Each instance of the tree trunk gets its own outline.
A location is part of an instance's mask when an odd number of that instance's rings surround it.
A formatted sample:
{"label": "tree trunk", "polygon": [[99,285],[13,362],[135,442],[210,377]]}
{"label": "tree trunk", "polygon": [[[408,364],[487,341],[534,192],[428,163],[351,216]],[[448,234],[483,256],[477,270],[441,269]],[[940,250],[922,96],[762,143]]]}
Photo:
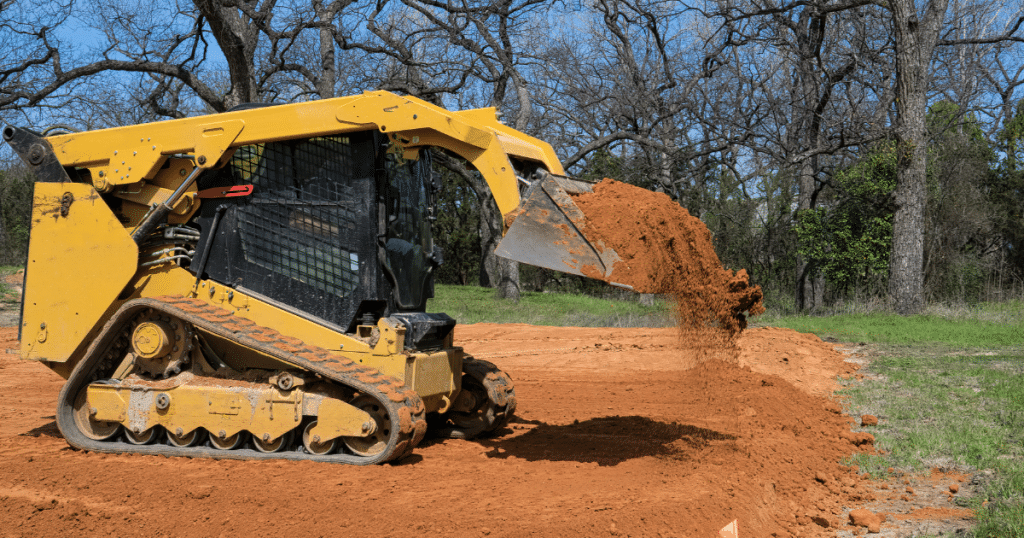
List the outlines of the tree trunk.
{"label": "tree trunk", "polygon": [[892,0],[890,4],[896,43],[896,110],[895,133],[898,145],[897,183],[894,195],[896,208],[894,215],[892,246],[889,269],[889,300],[896,312],[902,315],[912,315],[920,312],[924,306],[924,218],[927,195],[926,184],[926,166],[927,144],[925,122],[927,99],[926,94],[930,78],[930,61],[949,0],[930,0],[920,22],[914,0]]}
{"label": "tree trunk", "polygon": [[482,189],[477,185],[478,181],[474,181],[474,187],[477,192],[477,197],[480,202],[480,226],[479,224],[481,254],[480,285],[484,287],[495,287],[500,298],[518,301],[520,297],[520,284],[518,263],[497,256],[494,252],[502,237],[503,219],[489,191],[484,184]]}
{"label": "tree trunk", "polygon": [[[336,61],[335,44],[333,39],[333,35],[330,28],[325,27],[320,29],[319,34],[320,43],[319,44],[321,64],[321,73],[316,83],[318,96],[322,99],[334,97],[336,81],[337,80],[336,69]],[[322,21],[326,22],[333,18],[333,14],[318,14]]]}
{"label": "tree trunk", "polygon": [[[795,154],[818,146],[821,142],[821,132],[820,121],[815,116],[819,98],[819,48],[823,37],[827,18],[813,15],[805,9],[800,14],[798,21],[792,28],[796,35],[798,44],[791,98],[793,118],[787,134],[788,150]],[[808,261],[798,254],[796,264],[795,303],[800,312],[813,312],[824,306],[824,279],[816,265]],[[802,161],[796,166],[797,196],[797,211],[813,209],[815,205],[816,180],[819,169],[819,159],[815,156]]]}
{"label": "tree trunk", "polygon": [[224,99],[224,108],[229,109],[243,103],[257,102],[259,97],[255,72],[255,51],[258,38],[258,31],[253,23],[247,20],[237,7],[220,0],[195,0],[195,5],[207,20],[212,34],[225,57],[230,79],[230,89]]}
{"label": "tree trunk", "polygon": [[[816,264],[809,262],[798,254],[797,259],[796,308],[802,312],[814,312],[824,306],[824,279]],[[798,185],[798,211],[813,209],[813,194],[815,187],[815,174],[817,166],[817,157],[812,157],[806,161],[799,167]]]}
{"label": "tree trunk", "polygon": [[[5,231],[5,224],[4,213],[2,203],[0,203],[0,264],[7,265],[12,263],[10,253],[11,247],[8,243],[7,235]],[[2,174],[0,174],[0,180],[6,180]],[[2,192],[2,186],[0,186],[0,192]]]}

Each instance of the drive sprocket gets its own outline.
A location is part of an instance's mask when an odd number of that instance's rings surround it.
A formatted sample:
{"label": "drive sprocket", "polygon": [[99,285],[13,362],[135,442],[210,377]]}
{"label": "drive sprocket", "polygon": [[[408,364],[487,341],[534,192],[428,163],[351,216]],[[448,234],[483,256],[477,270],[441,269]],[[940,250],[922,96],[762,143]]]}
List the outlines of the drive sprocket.
{"label": "drive sprocket", "polygon": [[188,366],[193,342],[191,326],[153,309],[148,309],[134,319],[130,339],[136,366],[144,373],[156,378],[164,378],[180,373]]}

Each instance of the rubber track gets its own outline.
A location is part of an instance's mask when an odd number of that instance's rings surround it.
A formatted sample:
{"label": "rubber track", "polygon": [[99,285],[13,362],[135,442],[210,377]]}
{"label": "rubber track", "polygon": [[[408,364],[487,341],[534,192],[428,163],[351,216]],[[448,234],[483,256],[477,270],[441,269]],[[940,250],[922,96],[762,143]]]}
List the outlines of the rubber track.
{"label": "rubber track", "polygon": [[464,363],[464,372],[474,377],[480,381],[488,393],[489,400],[494,403],[494,423],[487,431],[493,431],[506,425],[512,417],[517,406],[517,401],[512,380],[507,373],[501,370],[494,364],[484,360],[475,359]]}
{"label": "rubber track", "polygon": [[[129,301],[108,321],[64,386],[59,396],[57,414],[58,427],[72,446],[86,450],[110,453],[132,453],[225,459],[273,459],[308,460],[363,465],[381,463],[407,456],[425,435],[427,428],[425,409],[419,396],[396,379],[319,347],[309,345],[296,338],[283,335],[276,331],[235,315],[230,311],[192,298],[165,296]],[[95,441],[80,433],[73,419],[73,402],[80,389],[94,379],[93,370],[117,339],[119,333],[139,313],[148,307],[191,323],[199,330],[233,341],[373,397],[388,411],[392,426],[391,437],[384,451],[374,456],[363,457],[350,454],[312,455],[301,449],[268,454],[252,449],[221,450],[203,446],[181,448],[162,444],[136,445],[117,440]]]}
{"label": "rubber track", "polygon": [[512,417],[517,407],[517,401],[513,383],[508,374],[502,371],[495,365],[487,361],[467,357],[463,364],[463,373],[479,382],[487,393],[487,408],[484,418],[488,421],[471,429],[460,428],[449,425],[444,425],[436,430],[437,435],[457,439],[471,439],[481,436],[485,436],[499,429],[507,424]]}

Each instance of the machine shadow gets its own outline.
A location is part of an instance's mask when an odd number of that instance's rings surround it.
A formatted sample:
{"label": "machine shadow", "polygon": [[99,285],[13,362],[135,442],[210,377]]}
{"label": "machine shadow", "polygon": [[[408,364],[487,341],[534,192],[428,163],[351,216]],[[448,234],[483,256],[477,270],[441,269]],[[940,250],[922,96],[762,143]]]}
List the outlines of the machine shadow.
{"label": "machine shadow", "polygon": [[631,459],[652,456],[686,460],[696,457],[713,442],[734,440],[735,436],[686,424],[659,422],[643,416],[610,416],[591,419],[566,425],[551,425],[541,422],[525,433],[513,437],[476,439],[476,442],[489,449],[488,457],[505,459],[515,457],[530,461],[571,461],[583,463],[596,463],[601,466],[612,466]]}
{"label": "machine shadow", "polygon": [[38,438],[42,436],[63,439],[63,436],[58,428],[54,416],[45,418],[53,419],[52,421],[32,429],[18,435]]}

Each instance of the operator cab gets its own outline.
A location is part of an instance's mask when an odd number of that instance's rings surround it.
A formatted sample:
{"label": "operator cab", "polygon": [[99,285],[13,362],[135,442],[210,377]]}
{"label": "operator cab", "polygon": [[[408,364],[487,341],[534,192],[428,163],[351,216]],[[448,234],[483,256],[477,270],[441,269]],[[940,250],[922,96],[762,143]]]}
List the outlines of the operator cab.
{"label": "operator cab", "polygon": [[446,314],[425,314],[426,301],[433,296],[433,271],[440,257],[435,252],[431,230],[434,190],[429,153],[421,150],[419,160],[402,160],[400,149],[388,144],[387,138],[375,130],[341,135],[255,144],[238,148],[226,166],[204,173],[197,181],[200,193],[214,188],[252,185],[251,194],[204,200],[193,222],[202,232],[196,251],[203,254],[191,270],[224,285],[270,299],[273,304],[340,331],[354,332],[357,325],[374,324],[379,317],[393,316],[407,326],[407,345],[414,349],[439,348],[456,323]]}

